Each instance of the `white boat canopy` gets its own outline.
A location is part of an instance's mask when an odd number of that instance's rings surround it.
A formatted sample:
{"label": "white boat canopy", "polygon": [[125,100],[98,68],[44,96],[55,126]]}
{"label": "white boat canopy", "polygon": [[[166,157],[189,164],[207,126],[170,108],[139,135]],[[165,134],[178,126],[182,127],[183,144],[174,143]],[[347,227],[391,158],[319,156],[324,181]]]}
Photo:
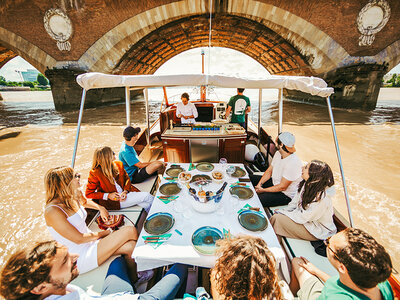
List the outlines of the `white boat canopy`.
{"label": "white boat canopy", "polygon": [[77,76],[77,83],[85,90],[100,88],[126,87],[149,88],[147,87],[197,86],[208,85],[226,88],[236,87],[254,89],[280,89],[284,88],[292,90],[297,90],[314,95],[324,97],[328,97],[334,92],[333,88],[327,86],[327,84],[323,79],[315,77],[295,76],[278,76],[272,75],[265,78],[256,79],[221,75],[191,74],[165,75],[112,75],[100,73],[87,73]]}
{"label": "white boat canopy", "polygon": [[334,91],[323,79],[315,77],[295,76],[278,76],[272,75],[265,78],[250,78],[220,75],[196,74],[156,75],[112,75],[92,72],[79,75],[76,80],[79,85],[83,88],[81,106],[79,114],[77,131],[71,167],[74,167],[84,106],[86,91],[91,89],[102,88],[125,87],[127,124],[130,125],[130,99],[129,88],[144,88],[144,94],[146,102],[146,118],[148,131],[147,136],[147,141],[149,145],[149,129],[150,131],[147,88],[156,87],[197,86],[204,86],[208,85],[225,88],[233,88],[231,87],[254,89],[259,89],[259,109],[258,128],[260,133],[261,123],[261,113],[262,89],[279,89],[279,113],[278,132],[282,132],[282,89],[296,90],[310,94],[326,98],[332,129],[343,185],[349,217],[350,225],[353,226],[353,222],[341,158],[336,132],[330,100],[330,96]]}

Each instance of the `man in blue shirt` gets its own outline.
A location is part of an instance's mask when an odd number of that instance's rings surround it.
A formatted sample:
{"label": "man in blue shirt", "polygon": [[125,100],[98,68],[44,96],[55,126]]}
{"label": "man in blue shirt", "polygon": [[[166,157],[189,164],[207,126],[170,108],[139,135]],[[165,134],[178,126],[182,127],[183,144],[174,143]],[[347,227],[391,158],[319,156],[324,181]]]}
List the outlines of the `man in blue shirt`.
{"label": "man in blue shirt", "polygon": [[128,174],[132,183],[140,183],[144,181],[150,177],[157,174],[158,170],[160,173],[164,171],[164,163],[160,161],[146,162],[141,162],[133,146],[134,146],[139,136],[140,128],[136,127],[129,126],[125,128],[123,133],[124,141],[121,146],[119,154],[119,160],[123,162],[124,168]]}
{"label": "man in blue shirt", "polygon": [[328,260],[338,272],[339,276],[330,276],[317,268],[306,259],[302,257],[293,259],[292,264],[294,273],[290,285],[293,294],[297,294],[299,299],[315,300],[332,299],[381,299],[386,300],[393,299],[393,291],[387,279],[390,277],[392,270],[392,265],[390,257],[382,245],[368,234],[361,230],[353,228],[348,228],[327,239],[325,242]]}

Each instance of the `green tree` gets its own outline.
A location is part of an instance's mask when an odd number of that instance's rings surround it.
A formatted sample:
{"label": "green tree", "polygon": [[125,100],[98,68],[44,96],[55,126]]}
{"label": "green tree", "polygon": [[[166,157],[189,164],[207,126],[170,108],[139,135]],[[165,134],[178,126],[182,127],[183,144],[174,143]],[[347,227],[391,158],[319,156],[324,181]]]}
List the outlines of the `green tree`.
{"label": "green tree", "polygon": [[37,77],[37,80],[39,84],[44,86],[48,85],[48,81],[46,77],[43,74],[39,73]]}
{"label": "green tree", "polygon": [[33,82],[28,81],[24,81],[23,84],[23,86],[27,86],[33,88],[35,87]]}
{"label": "green tree", "polygon": [[6,81],[5,77],[1,76],[0,77],[0,85],[6,85],[7,84]]}
{"label": "green tree", "polygon": [[391,76],[393,77],[386,82],[390,85],[388,86],[394,87],[398,85],[396,85],[399,79],[398,77],[400,77],[395,73]]}

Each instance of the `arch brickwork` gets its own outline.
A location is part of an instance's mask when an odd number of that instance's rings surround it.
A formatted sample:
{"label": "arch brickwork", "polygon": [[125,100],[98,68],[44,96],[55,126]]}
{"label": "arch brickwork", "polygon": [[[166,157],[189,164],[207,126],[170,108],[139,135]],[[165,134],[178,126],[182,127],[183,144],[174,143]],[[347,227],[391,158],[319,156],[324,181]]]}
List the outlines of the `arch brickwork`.
{"label": "arch brickwork", "polygon": [[[257,22],[238,16],[220,15],[214,21],[215,28],[212,32],[211,44],[216,47],[223,47],[237,50],[250,56],[266,68],[271,74],[290,75],[312,75],[312,71],[305,59],[294,47],[276,33]],[[174,56],[186,50],[201,47],[207,47],[209,43],[209,15],[188,17],[172,22],[157,29],[143,38],[128,50],[118,63],[113,71],[114,74],[152,74],[165,62]],[[234,27],[236,32],[231,32]]]}

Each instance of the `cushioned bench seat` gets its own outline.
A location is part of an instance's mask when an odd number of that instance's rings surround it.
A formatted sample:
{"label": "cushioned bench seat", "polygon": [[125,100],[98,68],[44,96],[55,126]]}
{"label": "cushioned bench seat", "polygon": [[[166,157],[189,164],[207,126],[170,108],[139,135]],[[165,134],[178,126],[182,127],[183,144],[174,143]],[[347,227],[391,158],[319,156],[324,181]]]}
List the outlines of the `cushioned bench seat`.
{"label": "cushioned bench seat", "polygon": [[[302,240],[290,238],[284,238],[285,242],[284,246],[286,251],[290,256],[295,257],[300,257],[302,256],[306,258],[317,267],[326,273],[332,276],[337,275],[337,271],[334,268],[330,263],[327,258],[319,255],[315,252],[313,247],[309,241]],[[273,215],[273,210],[278,209],[282,209],[287,206],[282,206],[278,207],[269,208],[270,215]]]}

